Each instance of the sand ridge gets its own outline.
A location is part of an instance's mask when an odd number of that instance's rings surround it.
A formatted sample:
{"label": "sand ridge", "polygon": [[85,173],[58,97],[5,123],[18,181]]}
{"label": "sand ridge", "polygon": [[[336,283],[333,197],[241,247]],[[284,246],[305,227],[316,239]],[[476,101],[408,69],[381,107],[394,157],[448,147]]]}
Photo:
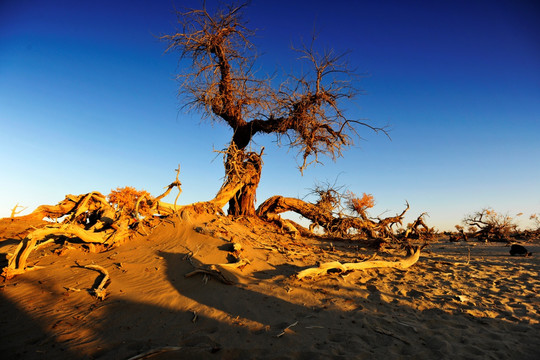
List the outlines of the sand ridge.
{"label": "sand ridge", "polygon": [[[233,221],[225,217],[202,216],[162,223],[149,237],[141,237],[107,252],[91,253],[72,248],[55,255],[56,246],[44,248],[31,255],[30,262],[45,267],[2,283],[0,287],[2,336],[0,350],[10,358],[126,359],[156,348],[168,347],[168,351],[146,356],[153,359],[196,358],[265,358],[269,359],[384,358],[477,358],[534,359],[540,352],[540,305],[538,300],[540,263],[537,257],[510,257],[504,244],[437,242],[425,249],[418,263],[405,271],[390,269],[374,269],[299,281],[293,276],[305,268],[329,261],[353,262],[368,258],[375,252],[358,242],[291,237],[280,233],[276,227],[252,220]],[[185,278],[197,266],[205,264],[224,264],[230,261],[232,242],[241,245],[240,256],[250,262],[244,268],[229,270],[238,282],[234,285],[226,285],[213,276],[201,273]],[[88,291],[95,283],[99,273],[78,266],[94,263],[106,268],[112,277],[105,301],[96,300]],[[401,249],[389,249],[379,254],[379,258],[398,259],[404,255]],[[12,252],[16,242],[8,239],[0,243],[2,253]],[[540,246],[533,244],[526,247],[537,254]]]}

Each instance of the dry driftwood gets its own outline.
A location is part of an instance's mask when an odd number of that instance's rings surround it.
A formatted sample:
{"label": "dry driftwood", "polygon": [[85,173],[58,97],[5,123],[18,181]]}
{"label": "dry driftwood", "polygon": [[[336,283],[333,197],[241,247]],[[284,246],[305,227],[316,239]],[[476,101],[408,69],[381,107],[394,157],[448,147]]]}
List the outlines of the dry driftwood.
{"label": "dry driftwood", "polygon": [[404,270],[415,264],[418,261],[422,247],[418,247],[411,249],[410,254],[406,257],[398,261],[372,260],[356,263],[345,263],[343,264],[337,261],[322,264],[317,267],[309,268],[299,272],[296,276],[297,279],[309,278],[313,278],[329,274],[330,273],[342,273],[373,268],[394,268],[400,270]]}
{"label": "dry driftwood", "polygon": [[90,245],[95,244],[102,244],[104,249],[120,244],[134,236],[138,228],[143,229],[145,225],[152,229],[161,217],[173,214],[180,208],[174,204],[169,204],[159,201],[164,197],[175,187],[181,192],[181,184],[178,180],[178,173],[181,167],[178,167],[176,181],[170,184],[164,193],[156,198],[152,198],[144,191],[140,197],[127,197],[128,201],[133,203],[121,205],[111,203],[105,196],[98,192],[79,195],[67,195],[63,201],[56,205],[42,205],[30,214],[19,218],[42,221],[45,217],[57,221],[31,232],[22,240],[9,260],[1,275],[8,279],[34,268],[27,267],[26,262],[30,253],[45,244],[60,238],[71,240],[76,239]]}
{"label": "dry driftwood", "polygon": [[234,284],[238,282],[238,277],[233,273],[234,269],[241,269],[251,263],[246,259],[241,257],[240,253],[242,250],[241,245],[237,243],[232,243],[229,252],[236,260],[236,262],[219,264],[205,264],[194,258],[195,253],[193,251],[186,247],[188,251],[186,258],[195,269],[185,275],[186,278],[191,277],[197,274],[202,274],[209,275],[215,278],[225,284],[230,285]]}
{"label": "dry driftwood", "polygon": [[295,321],[295,322],[291,324],[286,327],[275,337],[279,338],[286,334],[286,331],[291,328],[297,325],[298,325],[298,321]]}
{"label": "dry driftwood", "polygon": [[195,270],[185,275],[186,278],[191,277],[197,274],[206,274],[211,276],[215,278],[225,284],[230,285],[237,283],[237,277],[233,274],[231,270],[241,268],[245,266],[250,263],[245,259],[240,259],[239,261],[234,263],[218,264],[213,264],[209,265],[207,264],[197,265]]}
{"label": "dry driftwood", "polygon": [[100,300],[105,300],[106,296],[106,291],[105,287],[110,278],[108,271],[103,267],[102,266],[90,264],[91,265],[87,265],[83,266],[85,268],[95,270],[99,272],[103,275],[103,277],[100,283],[92,289],[91,290],[92,293]]}
{"label": "dry driftwood", "polygon": [[168,352],[178,351],[182,349],[181,347],[173,346],[167,346],[165,347],[161,347],[149,350],[143,353],[134,356],[129,358],[128,360],[138,360],[150,358],[161,353]]}

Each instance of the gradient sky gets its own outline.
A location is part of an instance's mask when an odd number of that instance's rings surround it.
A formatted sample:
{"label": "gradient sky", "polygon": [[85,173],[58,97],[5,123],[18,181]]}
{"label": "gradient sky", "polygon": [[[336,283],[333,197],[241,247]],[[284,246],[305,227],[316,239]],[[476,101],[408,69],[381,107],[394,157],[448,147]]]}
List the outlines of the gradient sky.
{"label": "gradient sky", "polygon": [[[359,73],[365,73],[359,84],[366,93],[347,106],[349,117],[367,119],[375,126],[390,125],[390,139],[361,128],[362,141],[345,151],[343,158],[308,168],[301,177],[295,152],[277,147],[272,136],[256,136],[253,150],[265,146],[264,168],[258,194],[259,203],[273,195],[304,197],[316,183],[335,182],[357,193],[372,193],[377,201],[371,215],[391,216],[402,210],[407,199],[411,205],[407,221],[428,211],[427,223],[442,230],[453,228],[467,214],[487,206],[509,215],[540,213],[540,4],[536,1],[312,1],[253,1],[244,13],[250,27],[259,30],[253,41],[261,54],[258,64],[262,72],[288,72],[298,67],[297,56],[289,47],[318,34],[317,46],[349,53],[348,61]],[[25,214],[41,204],[56,204],[67,195],[99,191],[107,195],[112,188],[129,185],[158,195],[175,177],[174,169],[180,164],[183,189],[179,202],[184,204],[211,199],[220,187],[224,172],[221,157],[213,150],[225,148],[233,132],[224,125],[201,121],[201,114],[184,112],[180,108],[174,76],[183,65],[175,53],[164,54],[165,44],[156,37],[174,32],[176,19],[172,7],[200,7],[201,1],[58,1],[2,0],[0,6],[0,217],[6,217],[17,203],[27,207]]]}

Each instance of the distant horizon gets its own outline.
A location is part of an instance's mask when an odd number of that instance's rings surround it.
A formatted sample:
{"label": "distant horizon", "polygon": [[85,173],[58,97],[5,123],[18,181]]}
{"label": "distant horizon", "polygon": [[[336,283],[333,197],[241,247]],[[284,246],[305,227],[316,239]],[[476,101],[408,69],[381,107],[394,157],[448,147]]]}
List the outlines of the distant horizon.
{"label": "distant horizon", "polygon": [[[388,1],[357,3],[334,1],[331,8],[323,1],[276,1],[271,3],[254,2],[245,8],[245,19],[257,32],[252,41],[262,55],[257,63],[262,74],[285,74],[298,69],[297,55],[289,48],[318,33],[317,46],[347,53],[351,66],[361,73],[360,86],[367,93],[346,107],[349,116],[377,126],[390,125],[390,139],[361,128],[360,139],[335,162],[326,157],[300,175],[295,151],[275,146],[275,136],[257,136],[251,146],[254,152],[265,146],[264,162],[256,205],[274,195],[304,198],[317,183],[336,183],[357,194],[372,193],[376,203],[370,215],[391,216],[404,210],[406,200],[411,206],[403,225],[427,211],[427,224],[442,231],[453,231],[465,215],[487,208],[514,217],[522,229],[530,226],[529,215],[540,214],[540,168],[536,163],[540,156],[540,23],[540,4],[533,1],[514,2],[485,1],[438,3]],[[42,2],[3,2],[0,6],[0,151],[3,160],[0,187],[0,217],[8,217],[16,203],[28,207],[22,214],[27,214],[40,205],[55,205],[68,194],[76,195],[96,191],[106,194],[118,187],[130,186],[148,191],[156,197],[175,177],[174,169],[180,164],[183,189],[179,205],[212,199],[221,185],[224,171],[221,157],[213,150],[225,148],[233,135],[227,125],[201,120],[201,113],[183,111],[177,97],[178,84],[173,78],[183,64],[175,53],[164,54],[165,46],[156,36],[174,33],[176,19],[171,1],[75,3],[65,0]],[[200,8],[201,1],[176,1],[176,7]],[[214,8],[217,1],[207,1],[208,8]],[[176,193],[165,200],[173,203]]]}
{"label": "distant horizon", "polygon": [[[533,230],[537,229],[534,222],[530,217],[534,215],[540,215],[537,213],[529,214],[519,213],[515,215],[512,215],[508,213],[501,213],[496,211],[496,209],[486,208],[489,210],[494,210],[500,215],[510,216],[516,225],[518,231]],[[433,228],[440,233],[447,232],[457,232],[455,225],[462,226],[467,232],[469,227],[462,222],[463,219],[453,225],[443,229],[433,226],[429,221],[429,212],[426,211],[425,219],[428,226]],[[297,222],[301,225],[307,228],[311,222],[307,219],[296,213],[284,213],[283,217]],[[372,214],[368,209],[368,215],[374,219],[389,217],[401,213],[404,209],[398,210],[388,210],[381,214]],[[28,215],[38,208],[37,207],[32,209],[19,207],[14,217]],[[176,195],[174,193],[166,197],[165,199],[171,201],[168,203],[172,204]],[[408,228],[406,223],[402,226],[398,226],[395,230],[404,229]],[[37,205],[55,205],[64,199],[61,199],[55,203]],[[470,215],[474,213],[463,214],[463,218]],[[0,216],[0,218],[9,218],[10,214],[6,216]],[[162,194],[150,194],[156,197]],[[485,208],[479,209],[476,210],[480,212],[485,209]],[[81,194],[65,194],[68,195],[83,195]],[[201,199],[200,201],[211,200],[209,199]],[[13,208],[9,210],[11,214]],[[190,204],[182,204],[186,206]],[[143,189],[135,189],[138,190],[145,190]],[[106,196],[109,194],[102,194]],[[88,191],[89,193],[93,191]]]}

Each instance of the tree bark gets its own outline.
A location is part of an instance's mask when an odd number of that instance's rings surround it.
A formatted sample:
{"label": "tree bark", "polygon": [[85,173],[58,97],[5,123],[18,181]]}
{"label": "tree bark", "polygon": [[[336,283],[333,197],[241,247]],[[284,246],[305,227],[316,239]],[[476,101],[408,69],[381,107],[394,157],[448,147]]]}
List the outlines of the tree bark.
{"label": "tree bark", "polygon": [[256,196],[256,192],[260,179],[261,173],[259,167],[259,172],[252,177],[248,183],[243,186],[234,196],[229,202],[228,214],[235,216],[256,216],[255,206]]}
{"label": "tree bark", "polygon": [[305,202],[299,199],[280,196],[273,196],[260,205],[257,211],[257,215],[262,218],[267,217],[272,214],[279,214],[288,211],[293,211],[312,221],[313,222],[321,225],[331,223],[333,219],[332,214],[324,211],[315,205],[310,203]]}
{"label": "tree bark", "polygon": [[[218,195],[222,194],[224,189],[235,189],[233,194],[227,193],[230,197],[227,199],[229,204],[228,214],[235,216],[256,216],[255,208],[256,192],[260,180],[262,168],[262,150],[260,154],[252,152],[246,152],[242,149],[239,149],[233,141],[228,150],[225,163],[225,167],[227,179],[224,185]],[[224,200],[227,197],[221,196]]]}
{"label": "tree bark", "polygon": [[261,204],[257,210],[257,215],[265,220],[275,221],[281,213],[288,211],[293,211],[312,221],[313,225],[319,225],[328,233],[343,236],[351,229],[355,229],[359,234],[363,234],[371,239],[392,237],[391,226],[396,223],[399,223],[402,219],[409,206],[398,216],[381,219],[377,222],[370,219],[365,215],[361,217],[343,216],[335,217],[331,210],[304,201],[299,199],[280,196],[273,196]]}

